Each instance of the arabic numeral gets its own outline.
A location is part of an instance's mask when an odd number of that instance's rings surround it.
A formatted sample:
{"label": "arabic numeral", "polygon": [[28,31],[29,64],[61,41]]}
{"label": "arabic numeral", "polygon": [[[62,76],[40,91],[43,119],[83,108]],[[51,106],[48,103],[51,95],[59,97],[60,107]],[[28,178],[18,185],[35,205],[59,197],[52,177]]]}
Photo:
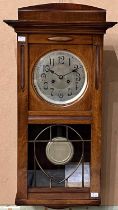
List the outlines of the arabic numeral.
{"label": "arabic numeral", "polygon": [[51,96],[54,96],[54,88],[50,88],[51,92]]}
{"label": "arabic numeral", "polygon": [[74,83],[76,84],[76,91],[79,87],[78,86],[78,82]]}
{"label": "arabic numeral", "polygon": [[79,82],[81,79],[80,73],[76,72],[76,82]]}
{"label": "arabic numeral", "polygon": [[64,64],[64,56],[59,56],[58,59],[58,64]]}
{"label": "arabic numeral", "polygon": [[61,92],[58,93],[59,98],[63,98],[63,93]]}
{"label": "arabic numeral", "polygon": [[47,90],[48,88],[48,82],[44,82],[44,89]]}
{"label": "arabic numeral", "polygon": [[48,65],[43,65],[43,72],[49,72],[50,68],[50,66]]}
{"label": "arabic numeral", "polygon": [[74,70],[78,70],[79,69],[79,65],[75,64],[74,66]]}
{"label": "arabic numeral", "polygon": [[46,74],[44,73],[41,74],[42,81],[46,79]]}
{"label": "arabic numeral", "polygon": [[70,88],[68,88],[68,96],[71,96],[72,94],[72,89]]}

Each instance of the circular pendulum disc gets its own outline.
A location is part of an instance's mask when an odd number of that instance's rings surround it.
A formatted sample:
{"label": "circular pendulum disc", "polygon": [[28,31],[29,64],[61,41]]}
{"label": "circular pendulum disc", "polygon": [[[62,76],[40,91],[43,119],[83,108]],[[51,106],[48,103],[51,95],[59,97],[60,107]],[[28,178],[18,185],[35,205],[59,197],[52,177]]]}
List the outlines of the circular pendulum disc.
{"label": "circular pendulum disc", "polygon": [[64,165],[68,163],[72,158],[74,153],[74,149],[72,143],[65,138],[63,137],[56,137],[52,139],[52,141],[47,144],[46,149],[46,155],[49,161],[54,164],[57,165]]}

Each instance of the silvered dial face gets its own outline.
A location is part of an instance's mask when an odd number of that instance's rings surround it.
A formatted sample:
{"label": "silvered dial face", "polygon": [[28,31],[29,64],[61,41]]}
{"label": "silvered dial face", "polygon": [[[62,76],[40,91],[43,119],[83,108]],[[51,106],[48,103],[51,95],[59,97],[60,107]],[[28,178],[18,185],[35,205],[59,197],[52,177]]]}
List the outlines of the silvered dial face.
{"label": "silvered dial face", "polygon": [[73,102],[81,97],[84,93],[86,89],[87,85],[87,74],[86,69],[83,63],[80,59],[79,57],[68,51],[64,50],[56,50],[50,52],[46,54],[40,59],[38,61],[35,66],[34,71],[34,86],[38,94],[44,99],[49,102],[54,104],[65,105]]}

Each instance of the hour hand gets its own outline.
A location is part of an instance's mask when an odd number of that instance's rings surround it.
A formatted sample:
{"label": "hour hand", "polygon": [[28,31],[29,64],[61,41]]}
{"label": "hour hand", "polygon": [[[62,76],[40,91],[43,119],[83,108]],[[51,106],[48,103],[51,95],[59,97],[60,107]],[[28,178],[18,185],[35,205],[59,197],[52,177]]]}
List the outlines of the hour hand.
{"label": "hour hand", "polygon": [[54,73],[54,71],[50,69],[49,71],[52,73]]}
{"label": "hour hand", "polygon": [[56,72],[53,72],[55,71],[50,69],[49,71],[53,74],[57,75],[59,78],[60,74],[59,76]]}
{"label": "hour hand", "polygon": [[49,72],[53,73],[51,74],[57,74],[53,71],[55,70],[50,69],[50,66],[48,65],[44,65],[44,71]]}

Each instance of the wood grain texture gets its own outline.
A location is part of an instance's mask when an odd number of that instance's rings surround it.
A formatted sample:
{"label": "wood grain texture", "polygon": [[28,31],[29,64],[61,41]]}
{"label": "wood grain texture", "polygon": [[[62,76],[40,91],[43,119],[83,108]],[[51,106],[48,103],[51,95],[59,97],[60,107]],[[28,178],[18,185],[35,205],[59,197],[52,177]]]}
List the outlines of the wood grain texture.
{"label": "wood grain texture", "polygon": [[25,57],[25,54],[24,50],[25,52],[24,44],[21,44],[20,47],[21,52],[20,53],[21,57],[20,55],[20,66],[21,72],[20,79],[21,77],[20,82],[21,84],[21,88],[24,92],[25,84],[25,59],[24,61]]}
{"label": "wood grain texture", "polygon": [[[17,53],[18,59],[18,144],[17,142],[18,148],[17,152],[18,156],[18,160],[17,165],[18,169],[17,176],[18,181],[17,184],[17,198],[27,198],[27,135],[28,137],[27,129],[28,123],[27,125],[28,120],[27,122],[28,101],[28,71],[27,73],[28,67],[28,56],[27,58],[28,51],[27,42],[25,43],[18,43],[18,55]],[[22,58],[24,62],[25,60],[25,64],[22,65],[21,60],[22,62]],[[22,88],[22,81],[23,83],[24,84],[25,82],[25,89],[24,86]],[[21,79],[25,80],[24,83]],[[24,74],[23,79],[22,76],[22,74]]]}
{"label": "wood grain texture", "polygon": [[51,36],[53,37],[48,37],[49,42],[50,41],[61,42],[67,42],[72,40],[74,38],[67,36]]}
{"label": "wood grain texture", "polygon": [[[92,104],[93,116],[92,133],[92,137],[91,156],[91,192],[98,192],[100,195],[100,187],[101,169],[101,129],[101,125],[102,117],[101,119],[102,99],[102,83],[103,59],[103,37],[98,36],[94,36],[93,52],[95,56],[93,67],[94,69],[94,73],[96,70],[96,64],[97,56],[101,57],[100,58],[99,75],[99,88],[96,89],[96,74],[94,74],[94,80],[93,85],[94,83],[93,91]],[[97,55],[96,50],[96,46],[97,44],[99,48],[100,46],[99,55]]]}
{"label": "wood grain texture", "polygon": [[[41,5],[19,9],[18,15],[20,20],[4,20],[8,25],[12,26],[19,35],[26,35],[27,39],[27,43],[18,43],[18,184],[16,202],[17,205],[44,205],[50,207],[61,208],[80,205],[100,205],[100,185],[101,161],[101,120],[102,90],[103,42],[103,35],[106,31],[109,28],[116,24],[116,22],[106,22],[106,11],[102,9],[83,5],[71,4],[50,4],[46,5]],[[81,189],[81,191],[71,189],[60,191],[60,188],[56,191],[49,189],[37,190],[39,189],[28,189],[27,182],[27,168],[28,152],[27,148],[28,136],[28,124],[45,124],[49,123],[54,124],[63,124],[61,123],[69,124],[91,124],[91,183],[89,189]],[[84,64],[87,70],[88,80],[88,86],[85,93],[81,99],[76,101],[68,106],[59,106],[50,104],[37,95],[33,85],[33,73],[36,62],[44,55],[48,52],[55,50],[68,50],[80,57]],[[95,192],[99,193],[98,198],[91,198],[91,192]]]}
{"label": "wood grain texture", "polygon": [[63,193],[61,192],[65,193],[63,192],[68,193],[70,192],[71,194],[72,192],[79,193],[85,193],[83,192],[88,193],[89,193],[90,189],[91,188],[84,187],[86,188],[76,188],[78,187],[70,188],[63,188],[61,187],[49,189],[50,188],[41,188],[37,187],[39,188],[30,188],[29,187],[28,192],[33,193],[37,193],[35,192],[40,193],[40,192],[43,193],[48,193],[46,192],[55,193]]}
{"label": "wood grain texture", "polygon": [[[53,33],[49,34],[30,34],[28,38],[28,43],[33,44],[31,43],[35,44],[33,43],[39,44],[37,43],[44,44],[53,44],[57,45],[58,44],[56,40],[49,40],[50,37],[63,37],[67,36],[67,35],[63,33],[63,35],[56,34],[52,34]],[[82,44],[80,45],[92,44],[92,36],[88,35],[80,35],[70,34],[68,37],[72,39],[65,42],[64,40],[61,40],[59,44],[65,44],[63,45],[74,44]]]}
{"label": "wood grain texture", "polygon": [[72,111],[66,112],[64,111],[60,112],[60,116],[58,112],[59,111],[43,111],[45,112],[39,111],[29,111],[28,119],[28,123],[31,124],[91,124],[93,121],[92,112],[86,111],[80,112]]}
{"label": "wood grain texture", "polygon": [[[53,21],[54,22],[69,22],[88,21],[105,21],[106,19],[106,11],[103,9],[86,5],[75,4],[69,3],[71,4],[66,3],[62,3],[58,4],[59,3],[54,3],[52,4],[47,4],[31,6],[26,8],[22,8],[18,10],[18,16],[20,20],[29,20],[29,19],[33,20],[48,21],[48,23]],[[57,16],[57,12],[61,13]],[[69,14],[69,15],[66,14],[70,13]],[[48,20],[47,18],[48,16]]]}
{"label": "wood grain texture", "polygon": [[42,206],[40,205],[47,206],[49,208],[54,208],[58,209],[77,206],[80,206],[85,205],[83,206],[90,205],[98,205],[100,204],[100,200],[98,199],[80,199],[70,200],[72,199],[67,200],[65,199],[63,200],[59,199],[61,200],[54,199],[54,200],[36,199],[18,199],[16,204],[19,205],[37,205]]}
{"label": "wood grain texture", "polygon": [[16,33],[26,33],[30,34],[37,33],[45,33],[50,34],[48,33],[70,34],[70,27],[71,29],[71,33],[74,34],[104,34],[108,28],[112,27],[118,22],[97,22],[93,21],[89,22],[83,22],[73,23],[75,22],[69,23],[59,23],[57,26],[57,23],[51,23],[35,21],[29,20],[31,21],[21,20],[4,20],[4,22],[14,28]]}

